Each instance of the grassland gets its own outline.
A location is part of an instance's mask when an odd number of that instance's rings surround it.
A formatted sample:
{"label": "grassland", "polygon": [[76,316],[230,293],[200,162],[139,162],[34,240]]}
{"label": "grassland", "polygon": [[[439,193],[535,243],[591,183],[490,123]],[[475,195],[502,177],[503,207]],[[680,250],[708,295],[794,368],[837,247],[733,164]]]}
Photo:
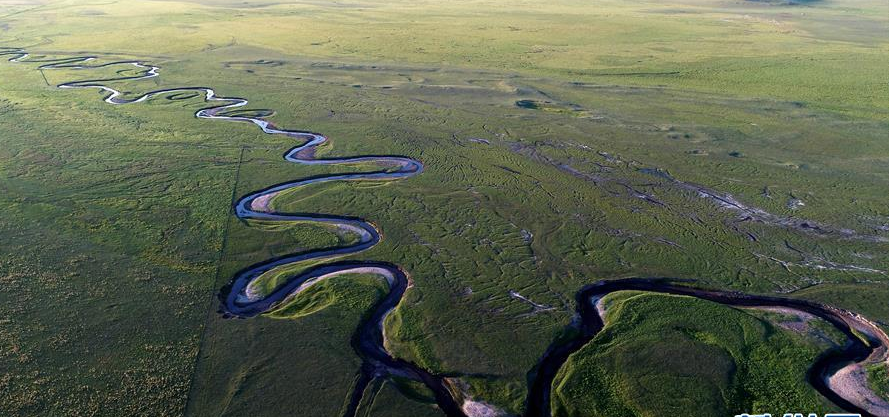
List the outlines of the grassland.
{"label": "grassland", "polygon": [[876,392],[884,398],[889,398],[889,372],[885,367],[877,365],[868,368],[868,378],[874,387]]}
{"label": "grassland", "polygon": [[[136,57],[162,66],[161,78],[119,85],[133,95],[159,88],[198,84],[250,99],[252,109],[275,111],[275,124],[326,133],[333,141],[320,155],[401,154],[424,161],[425,174],[396,184],[328,184],[276,199],[276,209],[356,216],[371,220],[383,230],[383,243],[357,258],[392,262],[407,269],[416,284],[387,323],[390,348],[400,356],[467,382],[469,395],[515,413],[521,412],[527,373],[571,317],[574,291],[601,277],[666,276],[697,278],[707,285],[764,293],[779,292],[847,307],[887,324],[889,218],[885,185],[889,180],[889,85],[885,84],[887,6],[882,2],[820,1],[801,6],[716,1],[632,2],[511,2],[508,10],[494,1],[313,3],[315,2],[135,1],[118,2],[52,1],[41,3],[0,1],[0,39],[47,55],[97,54],[103,62]],[[216,312],[215,294],[235,272],[255,262],[291,252],[340,245],[350,238],[309,224],[273,230],[229,217],[231,199],[281,181],[344,169],[294,166],[280,161],[290,143],[243,126],[193,119],[201,97],[173,101],[160,98],[135,106],[109,106],[93,91],[58,91],[54,83],[113,75],[117,69],[36,71],[35,64],[1,62],[0,69],[0,202],[5,215],[0,222],[0,415],[137,415],[275,415],[281,408],[324,417],[338,414],[359,364],[348,344],[353,328],[380,289],[370,281],[332,282],[282,313],[299,319],[224,320]],[[637,346],[655,337],[627,328],[632,322],[652,331],[669,321],[710,334],[705,342],[665,327],[675,358],[706,358],[713,366],[696,370],[718,390],[685,383],[674,407],[703,394],[710,409],[738,413],[743,406],[827,407],[802,382],[803,371],[817,346],[746,313],[683,299],[650,296],[626,304],[621,314],[639,311],[638,320],[615,320],[609,337]],[[611,384],[618,380],[678,381],[675,367],[621,367],[619,361],[656,361],[655,344],[638,355],[596,339],[566,372],[558,397],[565,414],[639,406]],[[782,218],[807,219],[839,232],[822,234],[744,218],[675,182],[705,186]],[[434,414],[432,407],[387,381],[361,410],[387,416]],[[554,309],[542,312],[509,295],[511,290]],[[608,395],[595,405],[576,393],[589,389]],[[711,322],[687,314],[689,308],[713,311]],[[753,392],[751,383],[760,382],[777,391]],[[654,388],[644,398],[662,398],[669,393]],[[656,307],[672,312],[645,315]]]}
{"label": "grassland", "polygon": [[562,370],[555,384],[554,416],[583,416],[666,415],[690,413],[705,415],[726,415],[740,409],[758,413],[781,413],[803,409],[819,413],[832,410],[830,406],[807,386],[804,376],[809,364],[826,346],[843,342],[842,338],[811,326],[799,333],[781,328],[778,323],[799,322],[799,318],[774,316],[770,320],[710,302],[682,297],[637,293],[617,293],[603,300],[608,306],[607,327],[595,340],[573,356]]}

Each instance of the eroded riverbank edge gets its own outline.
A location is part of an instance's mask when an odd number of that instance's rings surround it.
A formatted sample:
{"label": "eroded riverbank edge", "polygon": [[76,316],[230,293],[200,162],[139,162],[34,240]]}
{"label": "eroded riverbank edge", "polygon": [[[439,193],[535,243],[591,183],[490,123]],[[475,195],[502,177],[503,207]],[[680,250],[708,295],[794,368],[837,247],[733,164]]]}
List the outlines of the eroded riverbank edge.
{"label": "eroded riverbank edge", "polygon": [[[600,281],[584,287],[576,293],[577,330],[578,336],[567,341],[559,341],[551,344],[529,376],[529,389],[525,417],[551,417],[551,389],[556,375],[571,355],[583,348],[605,327],[605,311],[600,301],[604,296],[621,291],[636,291],[693,297],[733,307],[761,309],[772,308],[784,308],[814,316],[827,322],[846,336],[848,343],[844,346],[829,349],[820,355],[809,369],[806,376],[808,381],[819,393],[844,410],[865,416],[882,417],[889,416],[889,403],[873,401],[880,397],[871,391],[865,378],[857,378],[851,381],[844,375],[864,368],[867,364],[880,363],[889,363],[889,338],[879,326],[857,313],[808,300],[747,294],[739,292],[705,289],[688,286],[692,281],[661,278],[629,278],[607,281]],[[861,395],[867,391],[871,395]]]}

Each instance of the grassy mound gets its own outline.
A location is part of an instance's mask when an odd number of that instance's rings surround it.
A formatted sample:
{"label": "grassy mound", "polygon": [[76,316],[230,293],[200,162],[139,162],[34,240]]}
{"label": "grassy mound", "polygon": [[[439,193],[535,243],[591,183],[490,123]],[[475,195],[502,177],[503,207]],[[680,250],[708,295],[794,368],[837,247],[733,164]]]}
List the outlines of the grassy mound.
{"label": "grassy mound", "polygon": [[554,382],[553,407],[555,416],[698,415],[731,415],[743,412],[781,413],[792,410],[823,410],[830,406],[804,381],[808,366],[821,350],[810,338],[792,333],[748,312],[693,298],[644,293],[618,293],[605,300],[610,303],[606,328],[587,346],[570,358]]}

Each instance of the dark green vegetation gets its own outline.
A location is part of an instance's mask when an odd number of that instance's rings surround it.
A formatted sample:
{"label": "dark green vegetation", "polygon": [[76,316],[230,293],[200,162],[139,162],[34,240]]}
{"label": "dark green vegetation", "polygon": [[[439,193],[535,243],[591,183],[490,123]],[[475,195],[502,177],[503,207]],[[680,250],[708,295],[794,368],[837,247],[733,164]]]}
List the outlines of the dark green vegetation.
{"label": "dark green vegetation", "polygon": [[885,366],[874,365],[868,368],[868,378],[871,382],[876,392],[884,398],[889,398],[889,372]]}
{"label": "dark green vegetation", "polygon": [[[59,98],[60,91],[46,86],[40,73],[26,66],[2,65],[3,105],[2,195],[4,214],[2,222],[2,298],[3,310],[0,415],[19,415],[170,414],[181,412],[188,390],[198,338],[197,325],[205,318],[209,288],[223,242],[223,229],[239,148],[216,138],[210,132],[185,134],[124,109],[110,109],[89,93],[73,105]],[[193,126],[199,124],[188,115],[158,107],[158,117]],[[216,130],[216,137],[233,137]]]}
{"label": "dark green vegetation", "polygon": [[[692,298],[638,293],[619,293],[606,298],[609,326],[566,364],[556,382],[554,415],[579,416],[671,415],[696,409],[700,415],[732,415],[737,410],[770,413],[804,409],[820,413],[831,410],[830,406],[807,386],[804,376],[807,368],[819,353],[830,345],[844,340],[809,321],[792,316],[768,313],[765,318],[757,318],[755,314]],[[780,327],[791,323],[803,325],[792,331]]]}
{"label": "dark green vegetation", "polygon": [[[398,184],[328,184],[279,198],[277,209],[358,216],[379,224],[385,240],[357,259],[383,260],[403,266],[416,283],[387,324],[388,343],[395,354],[465,381],[469,395],[512,412],[521,412],[527,373],[571,317],[573,295],[582,285],[605,277],[668,276],[699,278],[707,285],[765,293],[780,292],[850,308],[882,323],[889,322],[888,247],[889,84],[885,84],[887,8],[883,2],[823,1],[797,6],[691,1],[671,3],[609,2],[591,7],[585,2],[516,2],[507,12],[493,2],[228,3],[208,0],[195,2],[33,3],[0,1],[0,36],[5,44],[51,55],[88,51],[105,61],[137,57],[162,66],[161,78],[119,85],[134,94],[165,87],[198,84],[250,99],[252,109],[273,109],[279,126],[323,132],[333,139],[320,155],[403,154],[424,161],[426,173]],[[0,72],[0,326],[0,415],[178,415],[188,406],[195,415],[274,415],[282,410],[299,410],[300,415],[334,416],[341,410],[359,362],[348,345],[350,334],[381,288],[373,280],[332,280],[280,315],[315,314],[291,319],[221,320],[214,295],[236,271],[254,262],[294,251],[337,245],[353,238],[310,225],[274,230],[246,226],[228,214],[231,198],[285,180],[346,169],[296,166],[280,161],[289,143],[242,125],[195,120],[202,98],[110,107],[93,91],[61,91],[50,86],[65,81],[116,75],[117,67],[94,71],[37,71],[34,64],[1,62]],[[560,384],[559,404],[565,411],[638,406],[632,396],[609,385],[621,379],[672,381],[686,393],[658,406],[685,407],[702,394],[713,411],[742,412],[747,405],[824,406],[801,378],[818,345],[747,313],[676,297],[644,296],[613,312],[625,315],[572,362],[573,375],[595,376],[580,382],[610,395],[597,405]],[[421,394],[389,382],[379,384],[361,411],[380,416],[435,415]],[[624,349],[655,337],[630,326],[670,337],[674,362],[690,358],[714,365],[693,370],[719,389],[677,382],[675,367],[619,365],[659,361],[658,351]],[[694,183],[775,216],[748,216],[701,197]],[[785,219],[806,219],[825,226],[824,233],[786,225]],[[553,310],[539,311],[509,294],[510,289]],[[755,391],[753,381],[786,386],[787,391]],[[663,398],[670,393],[653,385],[645,398]],[[876,368],[872,378],[878,386],[886,375]],[[713,312],[689,316],[687,307]]]}

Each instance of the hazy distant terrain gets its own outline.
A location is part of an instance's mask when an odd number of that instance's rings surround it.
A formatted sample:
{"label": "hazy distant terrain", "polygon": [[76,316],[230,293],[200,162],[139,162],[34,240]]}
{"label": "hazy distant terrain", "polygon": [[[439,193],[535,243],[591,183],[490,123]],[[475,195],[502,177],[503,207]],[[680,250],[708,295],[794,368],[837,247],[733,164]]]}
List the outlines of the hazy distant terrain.
{"label": "hazy distant terrain", "polygon": [[[530,372],[552,341],[570,337],[577,290],[598,280],[637,277],[687,278],[701,287],[814,300],[857,312],[889,330],[889,83],[889,4],[872,0],[762,1],[398,1],[0,1],[0,47],[23,48],[33,56],[16,63],[0,59],[0,415],[341,415],[362,362],[350,346],[354,330],[387,289],[370,276],[326,280],[275,313],[245,320],[224,318],[218,296],[238,271],[264,260],[292,253],[353,244],[356,236],[340,228],[241,220],[230,213],[233,201],[254,191],[299,178],[379,169],[368,165],[304,166],[285,163],[281,156],[298,143],[243,124],[213,122],[193,117],[206,104],[201,94],[166,94],[133,105],[111,106],[96,89],[57,89],[57,83],[139,76],[141,69],[130,65],[38,70],[39,61],[90,54],[96,63],[137,60],[161,67],[156,78],[112,82],[127,98],[172,87],[211,87],[220,95],[248,98],[249,105],[230,114],[268,117],[277,127],[325,133],[330,139],[313,156],[398,155],[423,161],[424,173],[398,182],[341,182],[310,186],[278,195],[271,204],[279,212],[333,214],[365,219],[381,230],[381,244],[346,260],[391,262],[408,273],[413,284],[385,323],[386,346],[393,355],[452,379],[464,396],[513,416],[524,412]],[[570,358],[553,383],[553,415],[588,416],[821,412],[838,410],[806,383],[806,368],[826,349],[846,343],[827,323],[771,312],[734,308],[686,296],[622,293],[609,296],[605,330]],[[360,416],[442,416],[425,387],[402,378],[377,380],[359,406]],[[889,375],[883,365],[869,370],[871,389],[889,401]],[[305,265],[264,276],[256,291],[269,293]]]}

